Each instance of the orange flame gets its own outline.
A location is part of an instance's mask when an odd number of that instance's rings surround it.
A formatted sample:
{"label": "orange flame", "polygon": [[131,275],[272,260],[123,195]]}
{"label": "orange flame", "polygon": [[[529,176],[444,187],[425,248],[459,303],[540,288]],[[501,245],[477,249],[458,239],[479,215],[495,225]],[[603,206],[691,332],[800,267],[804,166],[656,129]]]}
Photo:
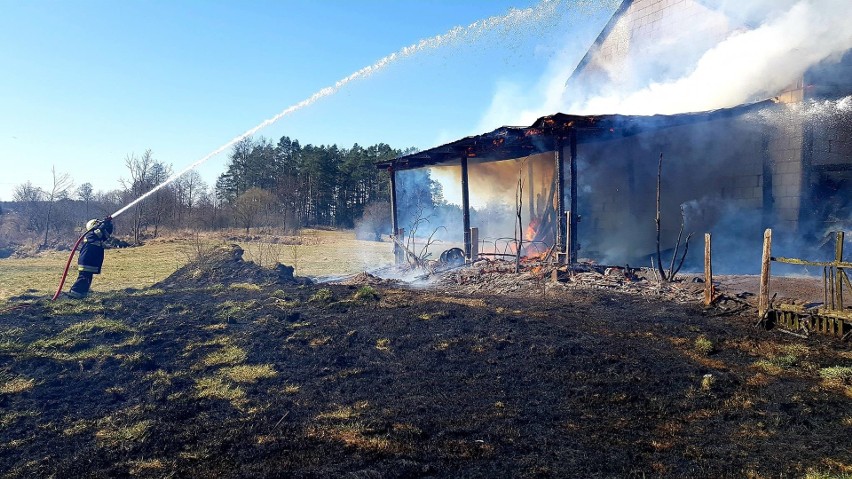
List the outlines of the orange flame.
{"label": "orange flame", "polygon": [[536,237],[537,230],[539,225],[539,221],[533,217],[528,225],[524,237],[525,241],[533,241]]}

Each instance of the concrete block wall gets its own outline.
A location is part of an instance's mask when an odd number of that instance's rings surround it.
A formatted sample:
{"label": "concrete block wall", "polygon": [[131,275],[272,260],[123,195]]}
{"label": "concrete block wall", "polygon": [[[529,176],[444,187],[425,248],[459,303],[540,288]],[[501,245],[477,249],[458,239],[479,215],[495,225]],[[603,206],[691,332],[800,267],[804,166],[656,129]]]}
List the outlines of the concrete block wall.
{"label": "concrete block wall", "polygon": [[685,56],[683,62],[698,60],[688,56],[705,46],[715,44],[729,34],[730,27],[725,17],[712,11],[696,0],[635,0],[618,20],[607,35],[592,50],[591,58],[576,74],[572,81],[593,88],[595,84],[606,81],[612,86],[619,86],[631,79],[632,74],[647,69],[668,69],[660,62],[659,45],[687,45],[691,47],[668,53]]}
{"label": "concrete block wall", "polygon": [[813,134],[813,153],[812,164],[817,167],[826,166],[847,165],[852,164],[852,139],[849,126],[852,121],[852,115],[848,114],[829,118],[820,122],[819,128],[815,128]]}
{"label": "concrete block wall", "polygon": [[803,128],[801,124],[790,123],[772,133],[768,143],[768,152],[770,164],[770,170],[773,176],[772,183],[773,212],[776,226],[787,231],[797,231],[801,204],[803,171],[802,162]]}

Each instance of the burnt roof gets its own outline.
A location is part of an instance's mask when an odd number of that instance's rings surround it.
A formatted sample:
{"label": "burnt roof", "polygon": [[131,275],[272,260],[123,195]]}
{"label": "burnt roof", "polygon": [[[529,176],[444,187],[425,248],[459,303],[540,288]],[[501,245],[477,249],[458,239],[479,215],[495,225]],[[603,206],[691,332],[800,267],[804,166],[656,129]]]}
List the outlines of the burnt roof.
{"label": "burnt roof", "polygon": [[463,156],[474,162],[487,162],[514,159],[536,154],[554,151],[558,140],[568,138],[571,133],[576,132],[578,144],[621,138],[644,132],[694,123],[739,116],[774,103],[773,99],[733,107],[703,112],[668,115],[572,115],[561,113],[541,117],[528,127],[518,127],[504,126],[488,133],[467,137],[426,150],[377,163],[379,169],[392,168],[402,170],[426,167],[458,164]]}

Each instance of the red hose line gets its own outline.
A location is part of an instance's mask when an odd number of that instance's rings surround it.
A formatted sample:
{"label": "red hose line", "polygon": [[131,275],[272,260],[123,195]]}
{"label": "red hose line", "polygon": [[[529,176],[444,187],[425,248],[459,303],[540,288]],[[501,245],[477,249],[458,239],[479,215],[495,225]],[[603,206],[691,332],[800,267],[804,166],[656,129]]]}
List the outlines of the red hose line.
{"label": "red hose line", "polygon": [[85,236],[89,231],[85,231],[76,242],[72,248],[68,259],[66,263],[64,271],[58,288],[51,301],[55,301],[61,293],[66,280],[67,275],[70,265],[78,246]]}

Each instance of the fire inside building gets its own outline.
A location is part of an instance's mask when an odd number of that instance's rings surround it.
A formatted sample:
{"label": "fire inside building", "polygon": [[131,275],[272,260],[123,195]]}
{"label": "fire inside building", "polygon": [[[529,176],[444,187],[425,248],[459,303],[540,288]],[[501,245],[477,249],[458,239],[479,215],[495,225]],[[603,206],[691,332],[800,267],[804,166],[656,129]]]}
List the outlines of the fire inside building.
{"label": "fire inside building", "polygon": [[[456,233],[466,261],[503,253],[537,254],[548,249],[559,263],[587,260],[610,264],[646,264],[655,251],[656,190],[660,155],[663,160],[661,183],[662,250],[674,249],[682,221],[691,233],[713,232],[721,237],[721,247],[727,250],[720,269],[735,273],[745,262],[751,272],[760,265],[760,244],[763,229],[771,227],[794,242],[826,243],[831,231],[848,228],[852,214],[852,115],[849,107],[821,117],[805,114],[799,106],[818,101],[837,101],[852,93],[852,56],[848,52],[841,58],[811,66],[799,81],[769,99],[706,112],[665,115],[575,115],[559,113],[541,117],[528,127],[505,127],[377,164],[390,174],[393,230],[397,235],[412,222],[401,220],[400,206],[408,192],[397,180],[408,172],[424,170],[451,172],[460,187],[460,218],[437,225]],[[593,90],[597,84],[618,87],[612,72],[649,48],[661,32],[679,31],[697,41],[716,41],[738,27],[721,21],[694,22],[695,18],[713,18],[701,1],[625,0],[566,83],[566,89]],[[486,225],[485,205],[470,200],[484,188],[503,191],[507,208],[500,226]],[[511,244],[501,249],[500,238]]]}

